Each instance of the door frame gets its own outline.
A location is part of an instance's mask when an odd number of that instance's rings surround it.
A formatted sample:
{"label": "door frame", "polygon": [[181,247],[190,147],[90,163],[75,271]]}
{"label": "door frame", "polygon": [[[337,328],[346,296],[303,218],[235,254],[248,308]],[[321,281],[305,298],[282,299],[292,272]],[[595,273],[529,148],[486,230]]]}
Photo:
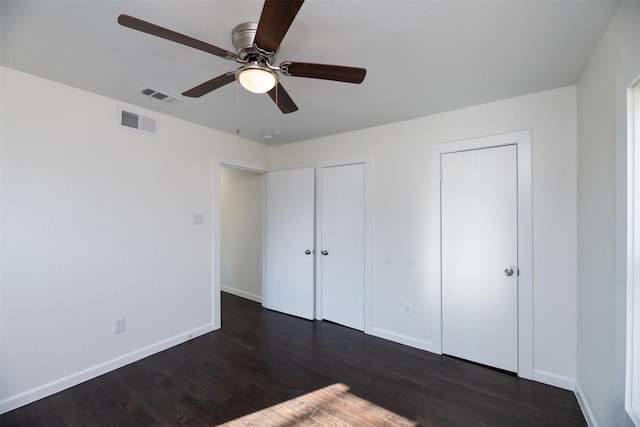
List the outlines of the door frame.
{"label": "door frame", "polygon": [[509,145],[517,145],[518,217],[518,267],[519,271],[518,286],[518,377],[533,379],[533,239],[532,214],[531,130],[514,132],[442,143],[432,145],[430,155],[431,177],[431,220],[430,235],[434,237],[430,241],[432,266],[429,293],[432,303],[432,336],[430,350],[442,355],[442,292],[441,251],[442,247],[441,212],[441,155],[450,153]]}
{"label": "door frame", "polygon": [[316,269],[315,270],[315,296],[316,302],[315,311],[317,320],[322,320],[322,271],[320,267],[322,261],[320,252],[323,244],[322,239],[322,193],[323,187],[322,176],[323,168],[359,164],[364,164],[365,174],[364,202],[365,206],[364,211],[364,252],[364,333],[371,334],[372,328],[372,309],[373,305],[372,284],[372,229],[373,173],[372,155],[362,155],[316,162],[315,169],[316,184],[315,189],[316,206],[315,237],[316,246],[314,252]]}
{"label": "door frame", "polygon": [[[220,199],[221,167],[229,167],[263,174],[269,171],[266,165],[228,157],[213,156],[212,179],[212,240],[213,244],[212,253],[212,322],[214,330],[221,328],[220,281],[220,259],[221,243],[220,234],[221,230],[220,215]],[[263,179],[263,205],[262,220],[263,224],[262,228],[263,232],[262,240],[263,244],[262,251],[262,297],[264,300],[265,262],[266,227],[265,222],[265,183]]]}

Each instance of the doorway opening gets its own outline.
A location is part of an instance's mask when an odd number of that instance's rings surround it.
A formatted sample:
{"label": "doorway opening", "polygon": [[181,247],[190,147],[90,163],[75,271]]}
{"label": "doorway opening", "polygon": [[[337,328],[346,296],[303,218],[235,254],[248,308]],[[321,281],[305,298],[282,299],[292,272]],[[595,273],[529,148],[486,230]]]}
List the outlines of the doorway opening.
{"label": "doorway opening", "polygon": [[222,166],[220,170],[220,236],[221,242],[220,263],[220,286],[221,290],[237,296],[257,302],[262,302],[263,200],[263,174],[258,172],[226,166]]}
{"label": "doorway opening", "polygon": [[[212,191],[213,240],[212,261],[213,266],[212,291],[212,321],[214,330],[221,328],[221,304],[220,291],[224,290],[242,297],[254,300],[262,298],[264,263],[263,257],[264,249],[264,195],[263,174],[267,172],[267,166],[237,159],[221,158],[213,158]],[[233,234],[237,231],[243,236],[240,240],[234,241]],[[259,209],[259,212],[239,212],[243,209]],[[255,280],[257,276],[259,283],[247,283],[246,280]],[[241,218],[232,218],[236,211]],[[229,194],[237,190],[244,194]],[[241,230],[243,226],[248,226],[249,230]],[[250,230],[260,234],[251,235]],[[257,196],[260,200],[250,200]],[[244,266],[246,270],[238,272]]]}

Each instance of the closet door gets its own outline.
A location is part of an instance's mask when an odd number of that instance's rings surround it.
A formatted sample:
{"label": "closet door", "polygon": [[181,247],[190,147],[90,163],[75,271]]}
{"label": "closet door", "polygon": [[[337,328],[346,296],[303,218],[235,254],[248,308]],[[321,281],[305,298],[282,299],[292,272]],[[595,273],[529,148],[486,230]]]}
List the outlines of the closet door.
{"label": "closet door", "polygon": [[314,190],[314,168],[305,168],[270,172],[266,174],[266,228],[265,285],[263,303],[265,308],[308,319],[314,319]]}
{"label": "closet door", "polygon": [[518,372],[518,236],[517,149],[515,145],[503,146],[441,155],[442,280],[443,353],[514,372]]}
{"label": "closet door", "polygon": [[365,232],[365,164],[354,164],[322,168],[322,240],[321,244],[322,318],[359,330],[364,330]]}

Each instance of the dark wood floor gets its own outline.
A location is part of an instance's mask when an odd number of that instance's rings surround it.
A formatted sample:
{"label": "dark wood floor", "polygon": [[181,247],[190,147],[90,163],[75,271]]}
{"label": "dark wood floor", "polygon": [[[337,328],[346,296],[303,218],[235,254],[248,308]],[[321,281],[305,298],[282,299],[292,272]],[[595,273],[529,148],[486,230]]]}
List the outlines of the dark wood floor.
{"label": "dark wood floor", "polygon": [[312,322],[265,310],[258,304],[223,293],[221,329],[0,416],[1,426],[75,426],[216,425],[226,423],[230,425],[412,425],[435,426],[586,426],[573,393],[449,357],[435,355],[380,339],[327,322]]}

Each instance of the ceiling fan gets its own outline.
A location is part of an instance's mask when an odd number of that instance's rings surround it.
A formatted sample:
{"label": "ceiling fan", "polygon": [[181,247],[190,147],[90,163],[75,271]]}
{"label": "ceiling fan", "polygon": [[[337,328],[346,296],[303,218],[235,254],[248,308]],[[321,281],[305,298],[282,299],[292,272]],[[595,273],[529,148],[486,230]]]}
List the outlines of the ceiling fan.
{"label": "ceiling fan", "polygon": [[186,91],[182,95],[188,97],[200,97],[236,80],[246,89],[255,93],[267,93],[284,114],[299,110],[296,105],[279,81],[278,73],[286,76],[303,77],[360,84],[364,79],[367,69],[334,65],[284,61],[278,66],[273,65],[281,42],[305,0],[266,0],[258,23],[250,22],[237,25],[232,32],[232,40],[236,53],[231,52],[210,44],[122,13],[117,19],[120,25],[197,49],[242,64],[237,70],[225,73]]}

